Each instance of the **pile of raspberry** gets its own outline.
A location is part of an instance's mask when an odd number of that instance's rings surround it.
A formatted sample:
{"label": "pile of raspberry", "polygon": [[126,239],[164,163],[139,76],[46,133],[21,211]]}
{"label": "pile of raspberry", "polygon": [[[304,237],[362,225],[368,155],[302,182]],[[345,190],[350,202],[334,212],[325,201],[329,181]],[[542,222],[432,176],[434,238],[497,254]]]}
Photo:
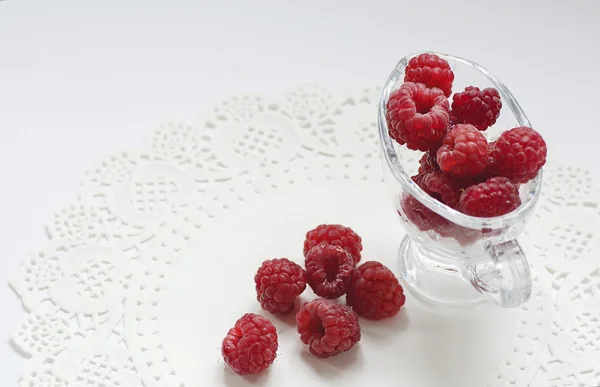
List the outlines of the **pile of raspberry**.
{"label": "pile of raspberry", "polygon": [[[448,62],[434,54],[424,53],[411,59],[406,67],[404,81],[400,88],[392,92],[387,103],[386,118],[390,137],[409,149],[423,152],[418,173],[412,177],[413,182],[435,199],[452,208],[470,216],[488,218],[507,214],[520,206],[519,185],[534,179],[546,161],[547,146],[541,135],[530,127],[516,127],[503,131],[495,141],[488,141],[483,133],[495,124],[501,113],[502,103],[499,91],[491,87],[481,89],[471,85],[463,91],[451,94],[454,75]],[[408,195],[402,198],[401,206],[406,217],[422,231],[432,230],[445,237],[456,237],[454,227],[414,198]],[[448,99],[452,96],[452,104]]]}
{"label": "pile of raspberry", "polygon": [[[327,358],[351,350],[361,339],[359,316],[372,320],[380,320],[396,316],[405,303],[404,290],[391,270],[376,260],[361,263],[362,239],[351,228],[336,224],[323,224],[307,232],[304,243],[304,268],[286,258],[265,260],[258,269],[254,278],[257,300],[265,311],[275,314],[284,314],[294,312],[297,298],[305,291],[307,284],[319,298],[304,303],[298,310],[295,317],[300,340],[307,345],[310,353],[318,358]],[[274,362],[279,345],[277,331],[270,319],[248,312],[238,320],[222,342],[222,355],[229,368],[240,375],[256,374],[265,370]],[[345,295],[345,305],[335,300]]]}

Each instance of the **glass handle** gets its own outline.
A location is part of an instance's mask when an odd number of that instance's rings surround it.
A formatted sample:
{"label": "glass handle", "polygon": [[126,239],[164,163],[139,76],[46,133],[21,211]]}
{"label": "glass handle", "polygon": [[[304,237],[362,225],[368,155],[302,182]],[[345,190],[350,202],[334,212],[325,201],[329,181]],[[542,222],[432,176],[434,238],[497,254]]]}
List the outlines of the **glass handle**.
{"label": "glass handle", "polygon": [[496,305],[503,307],[516,307],[526,302],[530,298],[532,286],[529,264],[519,243],[515,240],[506,240],[487,244],[486,249],[490,257],[489,261],[475,263],[467,267],[465,275],[475,289]]}

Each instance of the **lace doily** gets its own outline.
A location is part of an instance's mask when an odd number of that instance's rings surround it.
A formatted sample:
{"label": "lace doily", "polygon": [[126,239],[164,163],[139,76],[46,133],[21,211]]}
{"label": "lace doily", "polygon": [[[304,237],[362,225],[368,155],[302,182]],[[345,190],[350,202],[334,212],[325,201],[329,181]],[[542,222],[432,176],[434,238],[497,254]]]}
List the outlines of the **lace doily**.
{"label": "lace doily", "polygon": [[[202,380],[202,375],[186,376],[188,366],[170,342],[173,333],[163,331],[190,316],[175,316],[179,291],[186,291],[178,282],[194,264],[194,260],[210,260],[218,247],[235,238],[236,227],[245,229],[258,209],[297,207],[301,212],[308,205],[298,203],[298,197],[310,191],[314,197],[352,208],[332,209],[328,214],[378,213],[387,203],[374,195],[386,196],[382,182],[376,119],[377,87],[336,94],[318,86],[304,86],[280,98],[247,95],[220,101],[193,125],[171,122],[158,127],[140,149],[112,154],[85,174],[77,202],[56,212],[47,226],[49,240],[27,258],[11,282],[28,313],[12,334],[17,347],[30,356],[20,387],[63,387],[120,386],[173,387],[197,385],[237,385],[241,378],[227,376],[216,345],[205,349],[202,342],[194,342],[194,330],[203,330],[203,326],[189,326],[189,336],[200,356],[196,361],[224,375],[221,379]],[[550,164],[546,169],[543,195],[535,217],[519,240],[528,253],[534,277],[534,293],[530,302],[518,309],[500,354],[484,379],[473,383],[478,386],[600,386],[600,272],[599,193],[586,170]],[[428,320],[415,318],[410,301],[395,325],[368,325],[357,358],[343,360],[364,374],[372,353],[394,354],[393,360],[374,359],[382,364],[401,364],[416,356],[431,356],[431,372],[438,370],[434,353],[404,353],[404,348],[374,349],[367,343],[380,333],[409,347],[414,334],[422,336]],[[264,238],[259,247],[279,238],[275,230],[289,220],[282,217],[274,228],[263,229],[278,217],[273,215],[259,221],[256,233],[239,241],[250,245],[256,237]],[[205,308],[215,294],[199,294],[183,301],[203,319],[212,320],[215,310]],[[295,358],[282,343],[280,356],[267,375],[256,381],[261,386],[285,376],[275,370]],[[402,236],[400,221],[392,220],[399,226],[381,237],[382,245],[398,246]],[[218,343],[243,309],[233,310],[220,331],[210,333]],[[330,373],[314,364],[314,385],[326,385]],[[274,320],[284,335],[296,336],[291,321]],[[199,283],[208,276],[222,275],[221,282],[227,282],[227,271],[215,272],[194,273]],[[253,300],[252,283],[227,286],[244,286],[242,299]],[[378,385],[398,385],[398,379],[388,380],[380,369]],[[395,250],[387,257],[373,257],[394,267]],[[300,385],[304,379],[301,373],[286,376]],[[334,361],[326,364],[342,374],[347,371]],[[255,267],[255,261],[239,264],[238,270]],[[360,385],[358,376],[345,385]],[[304,231],[315,224],[298,225]],[[388,254],[387,247],[373,251]],[[191,384],[194,377],[205,384]],[[378,227],[376,218],[368,227]]]}

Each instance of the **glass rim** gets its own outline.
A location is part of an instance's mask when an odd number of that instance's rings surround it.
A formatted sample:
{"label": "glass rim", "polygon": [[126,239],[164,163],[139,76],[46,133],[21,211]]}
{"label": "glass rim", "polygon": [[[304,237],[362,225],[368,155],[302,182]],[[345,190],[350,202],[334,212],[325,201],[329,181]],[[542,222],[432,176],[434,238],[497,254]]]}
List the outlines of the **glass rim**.
{"label": "glass rim", "polygon": [[463,58],[436,52],[424,51],[403,57],[397,64],[387,80],[381,93],[378,110],[378,122],[380,141],[383,156],[387,166],[396,180],[400,183],[403,189],[425,206],[439,215],[458,225],[473,229],[494,229],[503,228],[523,221],[526,215],[532,210],[539,198],[541,191],[543,171],[541,169],[536,177],[529,182],[530,186],[525,199],[517,209],[507,214],[497,217],[483,218],[466,215],[438,201],[429,195],[414,183],[399,161],[393,141],[389,136],[386,117],[386,107],[390,94],[394,91],[394,87],[407,65],[410,58],[425,53],[434,54],[442,58],[466,65],[479,71],[496,87],[502,99],[503,106],[508,106],[518,122],[519,126],[532,127],[531,123],[510,91],[499,79],[485,68],[474,62]]}

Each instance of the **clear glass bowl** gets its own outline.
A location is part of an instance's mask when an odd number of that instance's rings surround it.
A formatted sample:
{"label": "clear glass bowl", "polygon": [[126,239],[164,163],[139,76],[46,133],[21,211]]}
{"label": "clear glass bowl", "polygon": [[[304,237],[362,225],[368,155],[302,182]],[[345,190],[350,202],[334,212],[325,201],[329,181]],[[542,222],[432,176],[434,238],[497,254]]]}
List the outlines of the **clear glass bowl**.
{"label": "clear glass bowl", "polygon": [[[403,83],[405,69],[409,60],[418,53],[401,59],[392,72],[384,86],[379,106],[378,119],[384,177],[398,214],[408,232],[401,244],[399,254],[401,275],[411,291],[430,301],[462,305],[487,300],[503,307],[515,307],[527,301],[531,293],[531,280],[529,266],[524,253],[516,239],[524,228],[538,200],[542,183],[541,170],[536,178],[520,187],[522,205],[516,210],[503,216],[491,218],[478,218],[463,214],[437,201],[422,190],[410,178],[417,173],[422,152],[413,151],[401,146],[389,137],[386,119],[386,105],[391,93]],[[493,87],[499,91],[503,105],[499,118],[494,126],[483,133],[489,141],[498,137],[501,132],[517,126],[532,126],[525,114],[507,87],[488,71],[474,62],[445,54],[435,53],[449,62],[455,76],[452,92],[459,92],[472,85],[480,88]]]}

